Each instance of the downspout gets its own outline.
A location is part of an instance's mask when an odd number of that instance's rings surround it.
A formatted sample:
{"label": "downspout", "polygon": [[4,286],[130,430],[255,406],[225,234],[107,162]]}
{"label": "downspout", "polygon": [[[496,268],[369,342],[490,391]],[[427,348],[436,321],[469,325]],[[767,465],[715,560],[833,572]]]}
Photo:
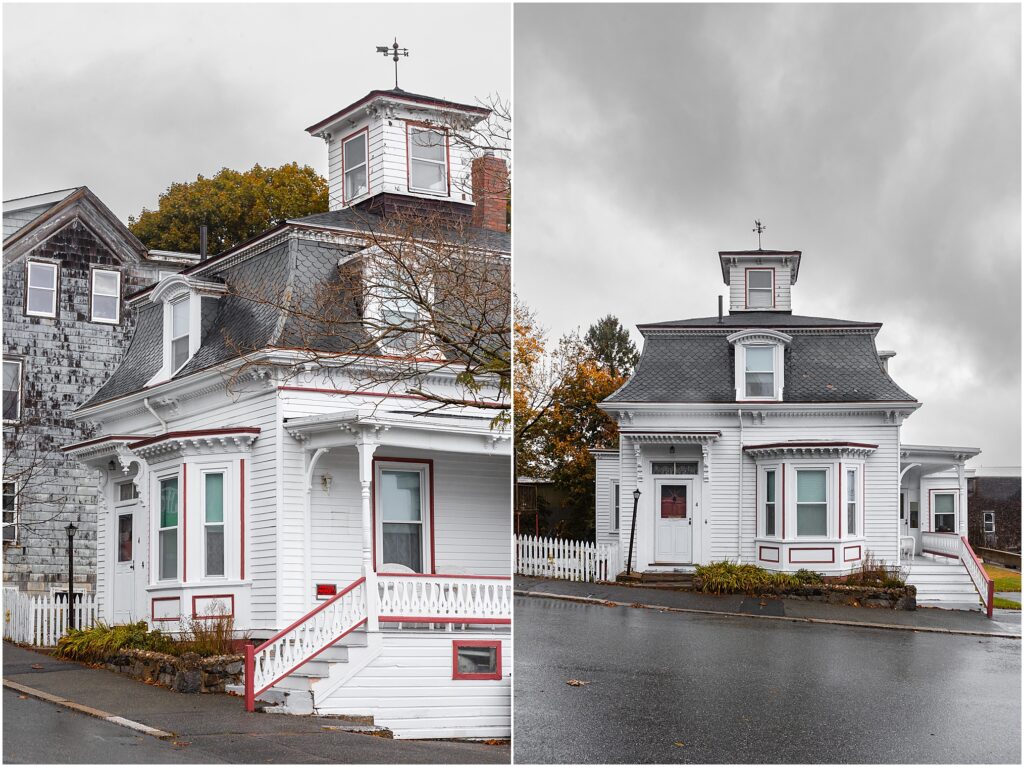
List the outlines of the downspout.
{"label": "downspout", "polygon": [[742,528],[743,506],[744,478],[743,469],[743,430],[742,409],[738,409],[739,431],[738,457],[739,461],[739,468],[738,475],[739,479],[738,500],[737,548],[737,563],[741,563],[742,559]]}
{"label": "downspout", "polygon": [[154,408],[150,405],[149,398],[147,397],[143,399],[144,407],[148,410],[159,423],[161,429],[161,433],[167,433],[167,424],[157,413]]}

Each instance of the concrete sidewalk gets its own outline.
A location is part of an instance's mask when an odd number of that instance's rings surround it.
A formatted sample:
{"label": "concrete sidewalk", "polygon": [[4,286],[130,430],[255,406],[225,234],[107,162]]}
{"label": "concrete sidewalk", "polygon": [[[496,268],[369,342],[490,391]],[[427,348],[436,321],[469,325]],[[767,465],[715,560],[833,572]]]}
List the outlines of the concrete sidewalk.
{"label": "concrete sidewalk", "polygon": [[756,617],[787,618],[890,628],[977,634],[1021,636],[1021,613],[1013,610],[996,610],[991,620],[981,612],[924,608],[913,611],[902,611],[880,608],[862,608],[792,599],[760,598],[743,595],[713,595],[694,592],[615,584],[584,583],[515,576],[516,595],[591,599],[646,606]]}
{"label": "concrete sidewalk", "polygon": [[[5,642],[3,646],[4,679],[173,734],[173,739],[165,741],[168,749],[188,748],[192,762],[198,754],[208,755],[208,762],[345,763],[510,763],[510,747],[451,741],[398,741],[338,730],[346,723],[333,718],[245,712],[242,698],[220,694],[180,694],[159,686],[148,685],[113,672],[61,660]],[[4,762],[11,756],[4,751]],[[5,710],[5,723],[10,719]]]}

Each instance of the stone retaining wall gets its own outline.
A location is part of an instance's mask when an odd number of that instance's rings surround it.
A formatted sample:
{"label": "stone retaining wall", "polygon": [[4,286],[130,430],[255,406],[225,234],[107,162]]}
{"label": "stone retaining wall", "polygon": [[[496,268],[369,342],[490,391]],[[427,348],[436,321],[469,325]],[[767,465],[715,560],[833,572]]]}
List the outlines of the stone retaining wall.
{"label": "stone retaining wall", "polygon": [[910,585],[899,588],[890,588],[840,584],[823,583],[806,585],[776,590],[775,594],[780,597],[854,606],[879,607],[901,610],[916,610],[916,586]]}
{"label": "stone retaining wall", "polygon": [[192,653],[187,653],[179,657],[151,651],[127,649],[108,659],[104,664],[110,670],[126,674],[137,679],[158,684],[185,693],[207,693],[224,692],[227,685],[242,684],[244,673],[244,658],[238,655],[213,656],[204,658]]}

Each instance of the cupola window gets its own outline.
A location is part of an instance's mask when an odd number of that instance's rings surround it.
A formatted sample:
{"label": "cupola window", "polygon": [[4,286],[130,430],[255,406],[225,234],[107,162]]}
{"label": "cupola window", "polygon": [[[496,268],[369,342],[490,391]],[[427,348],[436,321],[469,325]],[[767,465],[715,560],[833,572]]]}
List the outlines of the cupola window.
{"label": "cupola window", "polygon": [[765,308],[774,308],[774,269],[746,269],[746,305],[748,309]]}
{"label": "cupola window", "polygon": [[448,194],[447,164],[447,135],[441,130],[409,126],[409,182],[410,190],[440,194]]}
{"label": "cupola window", "polygon": [[363,130],[343,142],[344,192],[345,201],[349,201],[368,193],[368,172],[367,131]]}

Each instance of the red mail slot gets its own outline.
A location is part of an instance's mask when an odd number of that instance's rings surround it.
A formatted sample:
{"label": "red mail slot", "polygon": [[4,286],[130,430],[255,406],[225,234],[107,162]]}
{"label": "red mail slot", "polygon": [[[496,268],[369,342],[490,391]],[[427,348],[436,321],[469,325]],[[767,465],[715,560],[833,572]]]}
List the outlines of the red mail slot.
{"label": "red mail slot", "polygon": [[316,593],[317,597],[328,597],[336,595],[337,591],[337,587],[336,584],[316,584]]}

